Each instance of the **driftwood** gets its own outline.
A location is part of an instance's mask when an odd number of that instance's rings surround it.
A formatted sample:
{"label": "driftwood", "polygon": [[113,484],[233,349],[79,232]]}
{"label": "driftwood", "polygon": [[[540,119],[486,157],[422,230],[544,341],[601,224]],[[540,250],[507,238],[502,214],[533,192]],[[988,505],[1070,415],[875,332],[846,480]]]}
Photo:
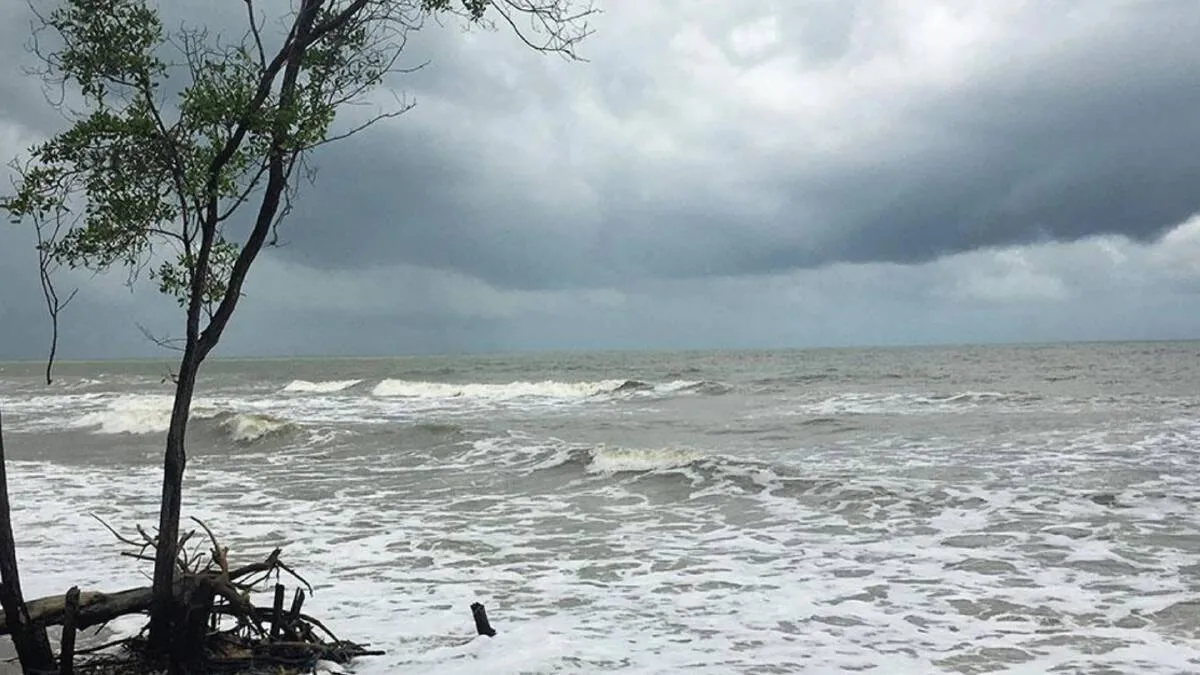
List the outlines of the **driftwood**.
{"label": "driftwood", "polygon": [[[356,643],[339,639],[322,623],[301,611],[306,594],[313,588],[281,560],[280,548],[259,561],[232,568],[228,562],[228,552],[208,526],[196,519],[212,548],[206,551],[185,546],[197,533],[189,532],[180,537],[177,581],[174,587],[179,629],[186,632],[188,672],[233,672],[269,669],[273,672],[310,672],[318,659],[345,664],[356,657],[383,654]],[[59,672],[150,672],[157,664],[150,662],[147,644],[141,635],[87,650],[74,650],[75,631],[106,623],[120,616],[149,613],[153,602],[153,587],[146,586],[110,593],[72,589],[68,594],[36,599],[25,604],[27,622],[11,624],[8,616],[0,613],[0,635],[9,634],[19,625],[65,625]],[[157,541],[139,527],[140,540],[122,535],[100,520],[119,540],[138,548],[124,554],[139,560],[154,560],[149,552]],[[250,599],[251,593],[265,590],[274,577],[275,605],[267,608],[255,606]],[[87,662],[73,664],[75,654],[87,654],[121,644],[125,654],[96,656],[91,668]],[[286,572],[298,585],[290,611],[283,611],[284,585],[278,582]]]}
{"label": "driftwood", "polygon": [[[212,547],[207,551],[185,545],[197,536],[195,531],[181,535],[178,576],[173,592],[182,613],[176,625],[188,632],[188,656],[190,664],[183,672],[309,673],[320,659],[344,665],[354,658],[384,653],[339,638],[319,620],[301,611],[312,586],[283,562],[278,547],[262,560],[231,568],[227,551],[206,524],[196,520]],[[162,663],[154,661],[143,635],[75,650],[75,632],[127,615],[149,613],[153,602],[153,588],[148,586],[113,592],[81,591],[75,586],[66,594],[35,599],[26,603],[27,626],[64,626],[58,673],[90,674],[161,672]],[[115,537],[138,550],[122,554],[138,560],[154,560],[146,551],[154,547],[155,539],[138,527],[139,539],[124,536],[97,518]],[[477,602],[470,606],[477,634],[492,637],[497,634],[488,619],[484,606]],[[290,608],[285,606],[286,586],[279,581],[285,573],[297,582]],[[273,591],[271,606],[256,606],[250,599],[251,593]],[[10,634],[13,628],[6,615],[0,612],[0,635]],[[119,653],[110,653],[117,646],[125,648]]]}
{"label": "driftwood", "polygon": [[[79,593],[75,625],[77,630],[106,623],[120,616],[141,612],[149,609],[151,595],[150,587],[131,589],[110,594],[92,591]],[[37,599],[27,602],[28,614],[31,621],[47,626],[63,624],[66,602],[65,596],[59,595]],[[11,630],[7,617],[0,613],[0,635],[10,634]]]}

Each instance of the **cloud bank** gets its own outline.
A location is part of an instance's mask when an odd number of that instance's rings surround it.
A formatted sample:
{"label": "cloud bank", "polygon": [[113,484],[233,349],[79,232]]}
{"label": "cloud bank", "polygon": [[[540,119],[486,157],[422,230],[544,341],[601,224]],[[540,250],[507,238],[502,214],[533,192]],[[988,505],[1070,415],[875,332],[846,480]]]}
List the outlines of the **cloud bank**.
{"label": "cloud bank", "polygon": [[[286,246],[270,251],[253,272],[245,305],[234,323],[226,353],[392,353],[435,350],[767,346],[1018,340],[1169,338],[1200,336],[1197,304],[1200,116],[1200,17],[1191,2],[1119,0],[990,3],[821,0],[792,3],[608,2],[583,50],[588,63],[568,63],[527,52],[507,34],[431,27],[410,42],[409,54],[430,66],[392,81],[378,99],[385,106],[402,94],[418,107],[320,154],[318,183],[304,194],[283,234]],[[69,322],[88,337],[68,341],[68,353],[106,355],[148,351],[133,323],[173,327],[172,307],[149,292],[129,293],[111,280],[81,279],[86,289]],[[21,233],[0,229],[0,357],[36,354],[41,333]],[[56,128],[35,84],[13,72],[0,77],[0,150],[9,155]],[[20,60],[23,3],[11,4],[2,37],[10,59]],[[208,6],[186,6],[211,22],[230,21]]]}

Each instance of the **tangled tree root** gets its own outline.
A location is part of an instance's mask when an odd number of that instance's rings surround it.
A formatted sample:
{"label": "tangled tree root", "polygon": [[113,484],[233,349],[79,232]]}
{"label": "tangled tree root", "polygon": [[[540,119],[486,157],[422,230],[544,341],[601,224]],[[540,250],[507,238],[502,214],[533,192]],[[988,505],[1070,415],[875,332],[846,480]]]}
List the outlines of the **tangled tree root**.
{"label": "tangled tree root", "polygon": [[[174,594],[178,616],[174,657],[175,670],[192,673],[312,673],[320,661],[345,664],[358,657],[383,654],[360,644],[340,639],[321,622],[302,611],[307,592],[312,593],[311,585],[280,559],[281,549],[274,549],[265,559],[233,568],[228,563],[228,548],[220,546],[210,527],[193,518],[207,536],[211,549],[188,545],[197,533],[193,530],[181,536]],[[63,635],[59,658],[63,673],[75,672],[87,675],[160,673],[170,665],[164,655],[152,653],[143,632],[111,643],[78,650],[74,648],[76,630],[106,623],[121,616],[148,613],[153,599],[152,587],[141,587],[113,593],[71,590],[66,595],[42,598],[27,603],[30,619],[45,626],[63,625]],[[121,554],[152,562],[156,540],[139,527],[140,541],[123,536],[98,518],[119,540],[138,549]],[[255,606],[250,595],[270,590],[273,581],[274,601],[271,607]],[[290,605],[285,608],[286,587],[280,582],[285,574],[297,583]],[[9,633],[8,620],[0,614],[0,635]]]}

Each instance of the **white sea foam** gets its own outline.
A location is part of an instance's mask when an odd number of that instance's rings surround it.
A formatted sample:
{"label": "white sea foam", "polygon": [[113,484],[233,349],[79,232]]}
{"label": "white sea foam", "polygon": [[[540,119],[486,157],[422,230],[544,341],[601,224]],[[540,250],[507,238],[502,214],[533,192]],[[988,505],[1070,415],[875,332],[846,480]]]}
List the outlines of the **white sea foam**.
{"label": "white sea foam", "polygon": [[439,382],[386,379],[375,386],[372,394],[381,397],[405,397],[419,399],[466,399],[500,401],[529,398],[534,399],[578,400],[613,391],[624,384],[624,380],[607,380],[595,382],[562,382],[556,381],[496,383],[466,383],[460,384]]}
{"label": "white sea foam", "polygon": [[698,395],[719,395],[730,391],[725,385],[713,382],[680,380],[660,383],[615,379],[573,382],[563,381],[520,381],[504,383],[453,383],[388,379],[376,384],[371,394],[378,399],[405,401],[408,405],[426,408],[464,408],[474,406],[493,407],[513,404],[528,405],[556,405],[623,400],[655,399],[675,396]]}
{"label": "white sea foam", "polygon": [[[88,429],[94,433],[112,435],[119,434],[142,435],[165,432],[169,427],[173,397],[165,395],[123,395],[106,401],[75,417],[69,424],[75,428]],[[264,412],[223,410],[211,401],[200,399],[195,402],[191,414],[193,424],[216,419],[219,427],[234,441],[240,443],[252,443],[263,438],[294,427],[293,423]],[[225,403],[254,407],[247,401]]]}
{"label": "white sea foam", "polygon": [[[283,543],[286,559],[319,585],[309,609],[343,637],[370,642],[388,654],[355,663],[356,673],[677,672],[838,672],[865,668],[897,673],[1078,670],[1084,668],[1146,673],[1187,673],[1200,654],[1187,613],[1193,596],[1181,571],[1193,562],[1167,528],[1193,531],[1188,504],[1200,491],[1186,475],[1153,489],[1118,489],[1119,509],[1088,500],[1088,491],[1044,483],[944,486],[895,480],[879,465],[868,476],[797,479],[768,474],[761,490],[707,491],[703,480],[729,484],[754,463],[678,459],[719,469],[681,478],[678,485],[639,482],[636,473],[588,473],[551,491],[534,492],[502,464],[475,474],[443,458],[415,472],[396,466],[406,455],[344,457],[332,473],[316,457],[253,467],[219,457],[198,457],[188,478],[190,513],[207,521],[243,560]],[[47,463],[15,462],[11,472],[19,533],[38,532],[21,540],[29,595],[57,594],[73,583],[110,590],[139,584],[134,567],[95,565],[97,553],[119,550],[102,528],[87,525],[86,512],[97,511],[113,522],[150,522],[157,511],[157,470],[116,467],[77,471]],[[483,601],[500,635],[491,640],[474,638],[468,604]],[[508,438],[465,451],[519,452],[517,439]],[[1091,446],[1054,459],[1082,464],[1107,447]],[[1161,462],[1163,449],[1152,444],[1139,461]],[[1168,537],[1156,546],[1137,544],[1159,530]],[[658,471],[674,462],[647,462],[642,471]],[[591,457],[621,457],[623,452],[602,449]]]}
{"label": "white sea foam", "polygon": [[103,386],[105,382],[99,379],[86,378],[64,379],[60,378],[53,381],[50,386],[53,388],[58,388],[66,390],[76,390],[85,389],[97,386]]}
{"label": "white sea foam", "polygon": [[125,395],[110,401],[103,408],[84,413],[73,421],[72,425],[78,428],[91,428],[97,433],[108,434],[148,434],[166,431],[169,425],[173,398],[165,395]]}
{"label": "white sea foam", "polygon": [[600,447],[592,450],[588,470],[593,472],[604,473],[640,472],[677,468],[687,465],[701,458],[701,454],[683,449],[671,448],[647,449],[648,450]]}
{"label": "white sea foam", "polygon": [[688,393],[714,395],[724,394],[730,392],[732,388],[720,382],[706,381],[677,380],[654,386],[654,391],[662,393]]}
{"label": "white sea foam", "polygon": [[[1038,396],[1016,393],[980,392],[963,392],[938,394],[865,392],[842,392],[829,395],[807,395],[802,397],[787,399],[785,414],[815,415],[874,414],[921,415],[943,413],[970,412],[986,407],[993,412],[1021,412],[1046,403]],[[1079,401],[1056,401],[1056,406],[1061,409],[1070,406],[1077,407],[1083,403]]]}
{"label": "white sea foam", "polygon": [[[195,453],[186,480],[186,511],[213,526],[238,563],[261,557],[275,547],[318,588],[305,607],[340,635],[388,652],[353,665],[356,673],[694,673],[708,675],[745,672],[1028,673],[1066,672],[1195,673],[1200,659],[1194,585],[1200,546],[1200,465],[1193,450],[1200,442],[1194,404],[1169,410],[1150,403],[1128,415],[1068,415],[1055,399],[1054,414],[992,420],[984,414],[959,420],[958,412],[1025,411],[1042,404],[1019,393],[902,394],[796,390],[779,396],[659,405],[653,397],[675,383],[615,386],[594,394],[517,395],[493,389],[373,396],[368,387],[340,396],[285,395],[277,384],[207,403],[227,425],[238,415],[267,415],[261,422],[368,419],[391,425],[354,438],[325,434],[228,453]],[[10,463],[9,478],[26,594],[59,596],[73,584],[107,591],[145,584],[136,563],[120,564],[119,545],[86,515],[93,511],[115,525],[153,524],[158,514],[158,468],[104,461],[101,442],[85,468],[47,461]],[[862,426],[849,437],[826,441],[790,412],[823,404],[868,412],[952,413],[944,418]],[[45,402],[58,415],[116,414],[135,402],[109,396]],[[491,640],[475,637],[468,606],[483,601],[500,635]],[[731,429],[761,428],[783,440],[737,445]],[[470,433],[410,433],[416,423],[453,424]],[[496,415],[494,401],[509,401],[519,415]],[[596,399],[613,405],[559,405]],[[743,426],[750,413],[772,416]],[[136,631],[134,616],[116,627]]]}
{"label": "white sea foam", "polygon": [[[526,474],[517,462],[495,461],[480,471],[478,452],[532,461],[553,451],[555,443],[526,447],[520,435],[462,448],[462,456],[430,457],[414,468],[409,452],[342,457],[335,472],[316,454],[253,466],[219,456],[198,457],[188,476],[189,513],[211,524],[242,560],[284,544],[286,559],[319,585],[309,609],[343,637],[370,642],[388,654],[355,664],[357,673],[676,672],[838,672],[865,668],[897,673],[1078,670],[1085,668],[1146,673],[1187,673],[1200,656],[1188,607],[1193,598],[1183,570],[1194,562],[1186,541],[1172,534],[1197,531],[1189,504],[1200,495],[1193,471],[1115,490],[1115,508],[1091,500],[1092,489],[1041,481],[948,485],[905,480],[890,475],[906,462],[947,462],[954,448],[898,446],[880,447],[879,462],[855,475],[836,474],[809,462],[816,475],[791,479],[756,464],[663,451],[595,450],[586,456],[630,471]],[[28,594],[57,594],[74,583],[111,590],[141,583],[133,567],[94,564],[97,556],[119,549],[85,514],[96,510],[113,523],[152,522],[158,502],[156,469],[88,467],[87,473],[43,462],[14,462],[11,471],[17,530],[22,550]],[[1130,466],[1170,462],[1174,442],[1197,441],[1195,425],[1146,432]],[[1117,449],[1094,437],[1086,445],[1029,447],[1030,457],[1078,469]],[[483,601],[500,634],[493,640],[474,638],[468,604]],[[1026,459],[1000,453],[976,458],[999,472]],[[672,484],[670,466],[698,467]],[[533,489],[539,475],[561,476],[543,490]],[[649,484],[638,478],[648,471],[664,478]],[[738,477],[754,473],[763,480],[741,484]]]}
{"label": "white sea foam", "polygon": [[231,439],[238,443],[248,444],[269,436],[294,428],[292,423],[265,414],[255,413],[239,413],[230,415],[221,421],[220,425],[229,435]]}
{"label": "white sea foam", "polygon": [[339,380],[315,382],[304,380],[294,380],[284,387],[283,391],[294,393],[334,393],[346,390],[362,382],[359,378],[351,380]]}
{"label": "white sea foam", "polygon": [[[369,390],[349,392],[363,381],[350,379],[321,381],[296,380],[275,391],[237,391],[228,396],[214,399],[198,398],[193,406],[192,419],[206,419],[229,413],[255,413],[300,424],[318,425],[351,422],[382,424],[411,422],[428,418],[430,414],[453,416],[470,415],[481,409],[547,407],[619,400],[631,397],[654,397],[718,391],[719,385],[705,382],[677,381],[654,385],[618,379],[576,382],[556,381],[460,384],[384,379]],[[65,427],[90,430],[98,434],[125,434],[140,435],[164,432],[169,425],[172,395],[95,392],[32,396],[6,396],[0,400],[6,412],[13,413],[13,431],[46,430]],[[245,425],[235,436],[254,435]]]}
{"label": "white sea foam", "polygon": [[0,407],[5,415],[5,427],[11,431],[39,431],[60,429],[66,426],[73,426],[72,421],[85,412],[105,408],[105,403],[110,397],[100,393],[76,394],[43,394],[28,396],[10,395],[0,396]]}

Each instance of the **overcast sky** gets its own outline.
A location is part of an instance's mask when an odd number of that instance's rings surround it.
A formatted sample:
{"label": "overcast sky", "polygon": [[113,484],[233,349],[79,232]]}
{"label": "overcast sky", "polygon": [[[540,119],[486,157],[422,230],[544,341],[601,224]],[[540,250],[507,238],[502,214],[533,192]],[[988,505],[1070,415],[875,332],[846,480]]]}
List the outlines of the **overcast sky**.
{"label": "overcast sky", "polygon": [[[429,66],[390,85],[418,106],[407,114],[320,152],[318,184],[304,194],[282,233],[287,245],[261,257],[220,354],[355,354],[585,348],[759,347],[1200,337],[1200,101],[1200,3],[1195,0],[739,0],[606,0],[578,64],[531,53],[504,31],[493,34],[432,26],[409,43],[409,59]],[[129,291],[118,277],[75,276],[83,291],[64,317],[64,353],[73,357],[157,355],[136,326],[179,334],[180,310],[146,286]],[[0,223],[0,358],[39,356],[48,334],[28,231]],[[7,158],[58,128],[36,84],[11,65],[0,73],[0,155]],[[24,0],[0,0],[3,60],[17,64],[29,24]],[[203,20],[213,20],[213,6],[198,2]],[[230,2],[234,22],[244,5]]]}

